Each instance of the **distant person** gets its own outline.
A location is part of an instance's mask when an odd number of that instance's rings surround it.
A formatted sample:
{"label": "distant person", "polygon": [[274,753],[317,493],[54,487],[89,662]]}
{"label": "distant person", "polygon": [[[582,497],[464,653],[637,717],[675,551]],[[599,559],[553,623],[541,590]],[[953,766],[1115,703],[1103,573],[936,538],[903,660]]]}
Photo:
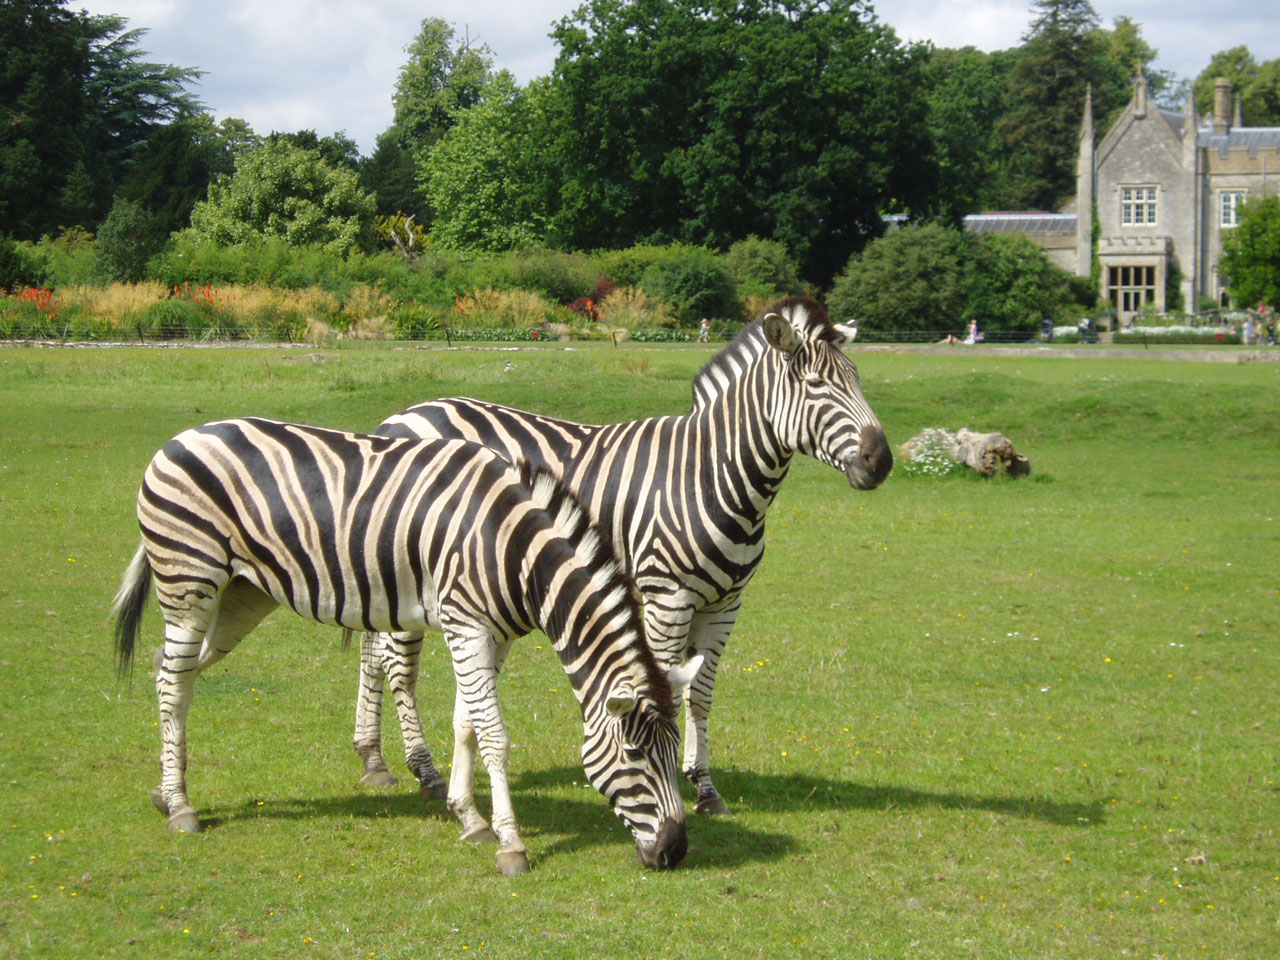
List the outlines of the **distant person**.
{"label": "distant person", "polygon": [[978,326],[976,320],[972,320],[969,325],[966,338],[964,342],[967,344],[974,344],[979,342],[979,335]]}
{"label": "distant person", "polygon": [[704,317],[700,322],[698,342],[703,343],[709,343],[710,324],[708,319]]}
{"label": "distant person", "polygon": [[1043,342],[1052,342],[1054,326],[1051,318],[1044,318],[1041,324],[1041,334]]}

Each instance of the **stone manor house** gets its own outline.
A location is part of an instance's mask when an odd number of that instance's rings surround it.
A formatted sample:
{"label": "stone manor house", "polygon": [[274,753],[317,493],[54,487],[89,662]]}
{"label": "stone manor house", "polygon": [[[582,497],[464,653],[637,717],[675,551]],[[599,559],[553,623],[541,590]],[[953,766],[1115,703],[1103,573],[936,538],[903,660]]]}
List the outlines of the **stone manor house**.
{"label": "stone manor house", "polygon": [[1086,98],[1081,129],[1076,198],[1059,213],[978,214],[965,219],[970,231],[1023,232],[1047,251],[1052,261],[1076,275],[1089,276],[1092,256],[1092,211],[1096,206],[1099,228],[1097,253],[1101,264],[1100,297],[1111,302],[1121,325],[1127,324],[1144,304],[1166,309],[1168,286],[1177,284],[1185,311],[1195,311],[1204,297],[1228,306],[1230,294],[1217,270],[1224,234],[1236,225],[1240,202],[1280,188],[1280,127],[1256,128],[1242,126],[1239,98],[1233,100],[1230,82],[1222,77],[1216,81],[1213,117],[1198,118],[1190,97],[1184,111],[1161,110],[1149,101],[1145,77],[1137,76],[1132,99],[1117,121],[1096,144],[1091,100]]}

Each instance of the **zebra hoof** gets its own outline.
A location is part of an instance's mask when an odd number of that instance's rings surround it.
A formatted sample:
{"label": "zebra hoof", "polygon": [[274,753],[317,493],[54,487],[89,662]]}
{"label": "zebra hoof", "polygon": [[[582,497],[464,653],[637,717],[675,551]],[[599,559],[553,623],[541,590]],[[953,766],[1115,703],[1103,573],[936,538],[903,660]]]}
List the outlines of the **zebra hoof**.
{"label": "zebra hoof", "polygon": [[498,838],[491,828],[486,825],[461,835],[460,840],[467,843],[498,843]]}
{"label": "zebra hoof", "polygon": [[723,798],[717,793],[699,799],[695,805],[695,812],[700,814],[713,815],[724,815],[729,813],[729,808]]}
{"label": "zebra hoof", "polygon": [[419,790],[419,795],[425,797],[431,797],[437,799],[443,800],[447,799],[448,791],[448,782],[442,778],[431,782],[421,784]]}
{"label": "zebra hoof", "polygon": [[197,833],[200,829],[198,819],[194,810],[189,807],[171,815],[168,820],[168,829],[171,833],[190,834]]}
{"label": "zebra hoof", "polygon": [[498,869],[504,876],[513,877],[530,872],[530,865],[525,851],[510,851],[500,850],[495,857]]}
{"label": "zebra hoof", "polygon": [[168,804],[164,798],[162,787],[158,786],[150,791],[150,798],[156,810],[167,817],[169,814],[169,809]]}
{"label": "zebra hoof", "polygon": [[398,785],[398,780],[388,770],[384,769],[367,772],[360,780],[360,785],[376,788],[389,788]]}

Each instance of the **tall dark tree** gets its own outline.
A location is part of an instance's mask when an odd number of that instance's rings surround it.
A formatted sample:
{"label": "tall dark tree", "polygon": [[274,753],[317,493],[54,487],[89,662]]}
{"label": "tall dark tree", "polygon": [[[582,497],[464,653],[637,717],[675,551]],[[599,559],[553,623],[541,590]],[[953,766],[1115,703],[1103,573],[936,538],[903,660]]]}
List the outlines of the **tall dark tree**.
{"label": "tall dark tree", "polygon": [[1010,80],[1011,110],[997,122],[997,129],[1008,148],[1010,172],[1009,206],[1022,209],[1052,210],[1074,192],[1078,137],[1086,91],[1092,84],[1095,114],[1104,118],[1128,99],[1128,79],[1123,68],[1107,58],[1105,39],[1100,30],[1098,17],[1088,0],[1037,0],[1031,9],[1036,13]]}
{"label": "tall dark tree", "polygon": [[69,174],[84,160],[84,149],[77,133],[85,113],[89,52],[76,16],[65,9],[61,0],[35,0],[29,3],[0,3],[0,232],[30,238],[55,228],[63,216],[53,201],[65,188]]}
{"label": "tall dark tree", "polygon": [[787,244],[809,279],[824,282],[869,238],[880,232],[884,212],[924,210],[933,195],[936,182],[920,74],[928,49],[904,46],[861,0],[836,0],[823,4],[760,0],[708,4],[700,0],[591,0],[552,30],[560,49],[554,72],[560,103],[558,161],[566,177],[553,234],[570,246],[625,246],[642,239],[675,239],[723,248],[751,234],[773,237]]}
{"label": "tall dark tree", "polygon": [[200,74],[195,70],[145,62],[137,45],[144,31],[127,29],[125,18],[68,11],[64,0],[12,0],[0,4],[0,179],[0,230],[28,237],[75,224],[92,227],[106,212],[115,189],[148,135],[198,105],[183,88]]}
{"label": "tall dark tree", "polygon": [[206,197],[209,184],[217,175],[232,173],[238,145],[248,125],[228,119],[216,127],[208,113],[182,118],[153,132],[134,161],[117,191],[116,200],[133,201],[154,215],[161,234],[167,235],[188,225],[191,211],[195,204]]}

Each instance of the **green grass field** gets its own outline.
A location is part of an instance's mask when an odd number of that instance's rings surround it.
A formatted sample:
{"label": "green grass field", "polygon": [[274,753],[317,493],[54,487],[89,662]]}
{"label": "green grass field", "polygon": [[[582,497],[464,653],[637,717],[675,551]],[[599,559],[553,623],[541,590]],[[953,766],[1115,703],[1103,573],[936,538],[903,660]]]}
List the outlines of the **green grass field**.
{"label": "green grass field", "polygon": [[[357,656],[331,631],[280,611],[198,684],[190,721],[192,798],[208,830],[172,837],[146,795],[158,779],[159,739],[148,652],[162,637],[154,600],[148,608],[146,646],[131,684],[115,680],[108,606],[138,539],[132,501],[153,452],[182,428],[220,417],[259,414],[362,430],[416,400],[464,393],[594,422],[685,410],[704,352],[694,349],[418,350],[379,348],[0,349],[0,784],[0,957],[579,957],[1266,958],[1280,955],[1280,717],[1275,706],[1280,653],[1280,365],[1173,362],[1099,352],[1096,358],[857,354],[865,392],[896,447],[926,425],[1002,430],[1033,463],[1025,481],[892,477],[874,493],[852,492],[838,473],[799,457],[769,519],[769,546],[722,666],[712,722],[712,763],[733,815],[692,820],[687,861],[663,875],[641,869],[629,834],[582,778],[577,710],[558,662],[538,633],[517,643],[500,689],[512,737],[515,802],[534,872],[509,882],[494,871],[492,849],[462,846],[441,802],[421,799],[407,782],[387,793],[356,787],[361,767],[350,745]],[[448,763],[453,679],[442,643],[426,645],[421,701],[439,759]],[[388,758],[400,755],[394,721],[388,723]]]}

